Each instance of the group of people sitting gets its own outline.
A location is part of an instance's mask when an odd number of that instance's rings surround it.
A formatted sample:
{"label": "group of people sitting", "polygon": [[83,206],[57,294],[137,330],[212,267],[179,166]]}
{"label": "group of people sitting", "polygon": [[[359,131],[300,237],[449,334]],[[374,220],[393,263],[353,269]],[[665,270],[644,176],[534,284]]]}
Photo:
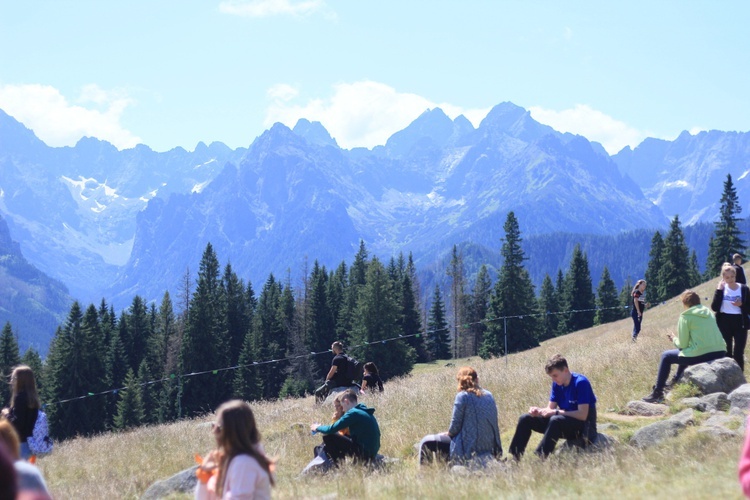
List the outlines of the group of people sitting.
{"label": "group of people sitting", "polygon": [[355,379],[357,377],[356,370],[357,361],[347,355],[344,351],[343,342],[337,341],[332,344],[331,349],[334,355],[330,369],[326,376],[324,384],[316,390],[314,394],[316,403],[321,403],[327,398],[333,389],[338,388],[349,388],[356,387],[362,395],[367,391],[374,392],[383,392],[384,388],[378,369],[374,362],[368,362],[364,364],[362,382],[360,385]]}

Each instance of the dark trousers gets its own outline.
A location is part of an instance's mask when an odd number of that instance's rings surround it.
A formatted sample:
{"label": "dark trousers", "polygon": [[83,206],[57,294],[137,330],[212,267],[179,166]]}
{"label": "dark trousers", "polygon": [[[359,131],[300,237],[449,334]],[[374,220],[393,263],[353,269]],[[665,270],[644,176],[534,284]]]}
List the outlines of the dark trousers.
{"label": "dark trousers", "polygon": [[350,437],[337,433],[323,435],[323,441],[326,454],[336,463],[348,456],[353,457],[357,460],[361,460],[365,461],[371,458],[366,456],[362,447],[353,441]]}
{"label": "dark trousers", "polygon": [[576,439],[583,436],[585,422],[566,415],[558,415],[547,418],[525,414],[519,418],[515,433],[510,446],[510,453],[518,460],[523,454],[533,431],[544,434],[543,439],[535,451],[539,455],[545,458],[554,451],[556,444],[561,438],[570,439]]}
{"label": "dark trousers", "polygon": [[717,324],[725,341],[727,349],[727,356],[734,359],[744,372],[744,353],[747,341],[747,330],[744,329],[741,314],[717,314]]}
{"label": "dark trousers", "polygon": [[657,375],[655,389],[659,391],[663,390],[666,384],[667,379],[671,370],[671,366],[675,364],[679,366],[675,375],[676,380],[681,377],[686,367],[722,358],[726,356],[725,351],[718,351],[694,357],[679,356],[680,349],[666,350],[662,353]]}
{"label": "dark trousers", "polygon": [[337,387],[336,383],[332,380],[327,380],[322,386],[315,390],[315,399],[316,403],[320,403],[324,401],[328,396],[331,389]]}
{"label": "dark trousers", "polygon": [[639,317],[637,311],[633,308],[631,311],[631,315],[634,324],[633,328],[632,337],[636,339],[641,330],[642,317]]}
{"label": "dark trousers", "polygon": [[420,442],[420,454],[419,461],[420,465],[433,462],[435,459],[439,460],[448,461],[450,454],[451,438],[444,434],[432,434],[424,437]]}

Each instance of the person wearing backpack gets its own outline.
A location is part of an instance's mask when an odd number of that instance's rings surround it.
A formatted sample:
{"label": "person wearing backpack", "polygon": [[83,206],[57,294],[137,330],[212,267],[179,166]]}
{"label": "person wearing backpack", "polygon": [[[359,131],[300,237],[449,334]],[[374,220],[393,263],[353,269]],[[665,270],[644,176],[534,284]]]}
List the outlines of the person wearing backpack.
{"label": "person wearing backpack", "polygon": [[10,407],[3,409],[2,413],[13,426],[18,434],[20,442],[20,454],[22,459],[28,460],[33,454],[29,446],[28,439],[33,436],[34,429],[41,406],[37,391],[34,374],[31,368],[25,365],[19,365],[13,370],[10,381],[12,394]]}
{"label": "person wearing backpack", "polygon": [[325,383],[315,391],[315,397],[316,403],[321,403],[326,399],[331,389],[338,387],[347,387],[352,385],[352,378],[348,376],[351,374],[350,363],[350,358],[344,353],[343,344],[339,341],[332,343],[331,350],[334,355],[330,369],[326,377]]}

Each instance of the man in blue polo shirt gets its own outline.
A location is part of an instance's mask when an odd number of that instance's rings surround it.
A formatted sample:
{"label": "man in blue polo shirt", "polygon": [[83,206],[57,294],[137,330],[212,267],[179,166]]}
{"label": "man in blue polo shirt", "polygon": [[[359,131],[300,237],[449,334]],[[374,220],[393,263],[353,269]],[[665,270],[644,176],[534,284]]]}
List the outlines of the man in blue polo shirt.
{"label": "man in blue polo shirt", "polygon": [[559,439],[563,438],[571,440],[582,438],[592,443],[596,438],[596,399],[590,383],[585,376],[570,371],[566,359],[558,354],[549,359],[545,366],[545,370],[552,380],[550,400],[546,408],[531,407],[528,413],[520,416],[514,436],[510,446],[510,453],[518,461],[523,454],[533,431],[545,434],[535,452],[544,459],[553,452]]}

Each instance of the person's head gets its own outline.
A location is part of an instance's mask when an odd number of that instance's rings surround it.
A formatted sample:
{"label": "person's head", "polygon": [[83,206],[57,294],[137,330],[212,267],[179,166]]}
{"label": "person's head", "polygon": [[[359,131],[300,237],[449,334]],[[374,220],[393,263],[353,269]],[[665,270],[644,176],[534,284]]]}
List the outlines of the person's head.
{"label": "person's head", "polygon": [[333,401],[336,416],[339,417],[345,413],[342,406],[341,399],[344,393],[342,392],[337,394]]}
{"label": "person's head", "polygon": [[686,309],[692,307],[701,303],[700,297],[697,293],[692,290],[687,289],[683,292],[680,297],[683,305]]}
{"label": "person's head", "polygon": [[727,283],[732,284],[736,281],[736,270],[732,265],[728,263],[723,263],[721,271],[721,276],[723,280]]}
{"label": "person's head", "polygon": [[646,286],[646,281],[643,279],[639,279],[636,283],[632,291],[633,293],[637,290],[642,292],[645,290]]}
{"label": "person's head", "polygon": [[339,341],[336,341],[332,343],[331,349],[334,354],[338,354],[342,353],[344,349],[343,347],[343,343]]}
{"label": "person's head", "polygon": [[464,391],[469,392],[477,396],[481,396],[482,392],[478,382],[478,375],[475,369],[471,367],[466,366],[460,368],[456,376],[456,379],[458,383],[457,391],[460,392]]}
{"label": "person's head", "polygon": [[563,386],[568,385],[572,376],[568,366],[567,360],[561,354],[557,354],[548,360],[545,366],[545,371],[556,384]]}
{"label": "person's head", "polygon": [[344,412],[346,412],[353,408],[357,405],[358,400],[357,393],[350,389],[345,391],[341,395],[341,404]]}
{"label": "person's head", "polygon": [[39,409],[41,406],[37,391],[34,374],[31,368],[26,365],[20,365],[15,367],[11,375],[10,384],[11,384],[12,400],[14,400],[17,395],[26,391],[29,408],[34,408]]}
{"label": "person's head", "polygon": [[10,455],[10,453],[4,443],[0,442],[0,498],[7,498],[12,499],[17,498],[18,489],[16,472],[14,464],[14,460]]}
{"label": "person's head", "polygon": [[12,424],[6,419],[2,418],[0,421],[0,443],[3,443],[11,456],[14,460],[18,460],[20,457],[20,443],[18,434]]}
{"label": "person's head", "polygon": [[374,362],[366,362],[364,365],[363,370],[368,373],[374,375],[379,375],[379,371],[377,367]]}
{"label": "person's head", "polygon": [[738,254],[740,253],[735,253],[732,258],[735,265],[741,265],[742,263],[742,255]]}
{"label": "person's head", "polygon": [[[219,476],[216,488],[223,487],[227,467],[232,458],[241,454],[251,455],[269,473],[269,477],[273,486],[273,478],[270,470],[272,462],[255,447],[260,442],[261,436],[257,427],[253,411],[247,402],[240,400],[231,400],[219,406],[216,413],[216,420],[212,426],[217,445],[224,453],[219,469]],[[217,489],[217,493],[221,496],[222,492]]]}

